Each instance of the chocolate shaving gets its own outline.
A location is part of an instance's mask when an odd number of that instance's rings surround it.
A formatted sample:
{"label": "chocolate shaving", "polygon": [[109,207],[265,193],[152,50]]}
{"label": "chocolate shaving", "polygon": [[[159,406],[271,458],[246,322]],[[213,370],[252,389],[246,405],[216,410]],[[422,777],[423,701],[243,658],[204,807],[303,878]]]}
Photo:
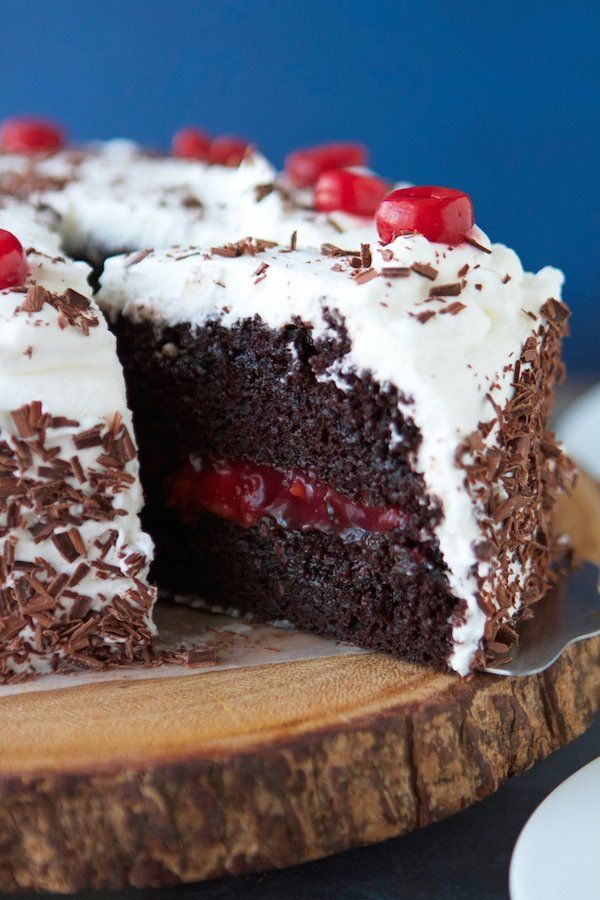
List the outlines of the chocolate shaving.
{"label": "chocolate shaving", "polygon": [[253,274],[256,277],[263,275],[267,270],[269,268],[269,264],[263,261],[260,264]]}
{"label": "chocolate shaving", "polygon": [[256,185],[254,189],[256,202],[259,203],[272,193],[276,187],[274,181],[269,183],[262,184],[260,185]]}
{"label": "chocolate shaving", "polygon": [[77,449],[81,449],[90,448],[98,446],[102,446],[102,425],[98,425],[73,436],[73,443]]}
{"label": "chocolate shaving", "polygon": [[244,255],[255,256],[259,253],[277,246],[277,242],[261,239],[257,239],[248,237],[233,243],[229,243],[221,246],[211,248],[211,253],[215,255],[227,258],[236,258]]}
{"label": "chocolate shaving", "polygon": [[458,296],[462,290],[462,286],[460,282],[438,285],[431,288],[429,292],[429,297]]}
{"label": "chocolate shaving", "polygon": [[475,239],[471,237],[466,237],[465,242],[478,249],[488,254],[492,253],[491,249],[485,246],[480,243]]}
{"label": "chocolate shaving", "polygon": [[86,552],[84,543],[79,532],[76,528],[72,527],[69,531],[61,532],[55,532],[51,538],[53,544],[65,559],[69,562],[74,562],[79,556],[84,556]]}
{"label": "chocolate shaving", "polygon": [[411,267],[414,272],[430,280],[436,280],[439,271],[429,264],[418,262],[414,262]]}
{"label": "chocolate shaving", "polygon": [[554,326],[558,325],[562,326],[570,316],[570,310],[563,302],[550,297],[545,303],[541,310],[542,315],[548,319],[550,323]]}
{"label": "chocolate shaving", "polygon": [[142,261],[150,255],[151,255],[152,251],[151,249],[142,249],[127,259],[125,263],[125,267],[131,267],[136,265]]}
{"label": "chocolate shaving", "polygon": [[402,267],[396,266],[394,267],[382,267],[381,272],[382,276],[390,278],[402,278],[409,277],[411,273],[411,267]]}
{"label": "chocolate shaving", "polygon": [[328,242],[321,245],[321,251],[325,256],[333,258],[340,257],[347,257],[354,256],[360,258],[360,252],[352,250],[345,250],[331,243]]}
{"label": "chocolate shaving", "polygon": [[375,269],[371,268],[369,269],[357,271],[352,273],[355,281],[359,285],[363,285],[378,277],[380,275]]}
{"label": "chocolate shaving", "polygon": [[218,659],[216,650],[208,648],[185,648],[180,651],[180,656],[174,660],[188,667],[203,667],[216,665]]}
{"label": "chocolate shaving", "polygon": [[22,310],[30,314],[40,311],[46,303],[58,312],[57,321],[62,330],[69,326],[77,328],[87,335],[90,329],[99,326],[99,319],[92,310],[90,300],[75,290],[67,288],[63,294],[55,294],[40,285],[36,285],[29,288],[22,306]]}
{"label": "chocolate shaving", "polygon": [[50,296],[50,292],[41,285],[34,285],[28,289],[25,299],[22,305],[22,309],[26,312],[31,313],[40,312]]}
{"label": "chocolate shaving", "polygon": [[440,309],[439,312],[441,314],[445,314],[456,315],[464,309],[467,308],[465,304],[459,301],[455,301]]}
{"label": "chocolate shaving", "polygon": [[36,435],[41,414],[41,404],[36,401],[31,403],[11,412],[11,416],[16,426],[21,437],[26,438]]}
{"label": "chocolate shaving", "polygon": [[181,199],[181,205],[184,209],[195,210],[203,210],[204,206],[202,202],[197,196],[190,194],[185,194]]}
{"label": "chocolate shaving", "polygon": [[410,316],[418,320],[422,324],[424,324],[436,315],[436,311],[431,310],[421,312],[417,313],[409,313]]}

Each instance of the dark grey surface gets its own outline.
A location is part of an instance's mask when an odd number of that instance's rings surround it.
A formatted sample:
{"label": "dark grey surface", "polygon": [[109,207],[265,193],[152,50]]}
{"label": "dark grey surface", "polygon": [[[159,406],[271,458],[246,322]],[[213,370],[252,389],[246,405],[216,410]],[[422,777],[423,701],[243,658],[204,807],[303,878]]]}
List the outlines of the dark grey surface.
{"label": "dark grey surface", "polygon": [[158,890],[80,895],[87,898],[110,897],[114,900],[139,900],[142,896],[154,900],[278,900],[299,900],[305,898],[341,900],[375,900],[429,898],[437,900],[505,900],[508,896],[508,866],[515,841],[527,819],[539,804],[557,785],[600,753],[600,716],[585,735],[538,764],[528,772],[505,783],[497,793],[475,806],[442,822],[400,838],[291,869],[254,876]]}

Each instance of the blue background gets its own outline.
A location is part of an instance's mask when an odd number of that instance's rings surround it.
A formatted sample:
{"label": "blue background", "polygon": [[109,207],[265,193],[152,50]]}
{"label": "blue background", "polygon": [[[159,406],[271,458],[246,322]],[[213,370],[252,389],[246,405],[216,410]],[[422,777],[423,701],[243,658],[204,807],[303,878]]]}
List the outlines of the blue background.
{"label": "blue background", "polygon": [[465,188],[474,198],[478,224],[493,237],[516,248],[529,269],[549,263],[562,267],[567,275],[566,298],[575,311],[566,357],[572,371],[600,371],[600,298],[597,291],[600,242],[600,190],[597,183],[600,152],[599,4],[591,2],[487,2],[483,0],[344,2],[225,0],[211,2],[106,0],[99,2],[1,0],[0,115],[40,113],[63,120],[74,139],[123,135],[164,147],[180,124],[199,123],[214,132],[238,132],[251,138],[278,164],[292,148],[332,138],[357,138],[369,143],[374,168],[387,175],[422,183],[438,183]]}

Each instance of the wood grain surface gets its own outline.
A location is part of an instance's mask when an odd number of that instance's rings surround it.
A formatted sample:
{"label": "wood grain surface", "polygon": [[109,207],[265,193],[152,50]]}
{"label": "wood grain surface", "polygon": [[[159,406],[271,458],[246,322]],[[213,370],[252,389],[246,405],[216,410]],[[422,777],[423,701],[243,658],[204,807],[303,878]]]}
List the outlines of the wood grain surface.
{"label": "wood grain surface", "polygon": [[[292,865],[351,847],[387,839],[452,814],[496,790],[506,777],[521,772],[585,730],[600,705],[600,638],[573,645],[553,667],[542,675],[515,679],[479,675],[466,680],[374,654],[320,659],[135,682],[113,682],[0,698],[0,889],[71,891],[87,888],[146,887]],[[600,497],[597,486],[582,477],[574,497],[561,508],[561,519],[575,535],[581,554],[600,563]]]}

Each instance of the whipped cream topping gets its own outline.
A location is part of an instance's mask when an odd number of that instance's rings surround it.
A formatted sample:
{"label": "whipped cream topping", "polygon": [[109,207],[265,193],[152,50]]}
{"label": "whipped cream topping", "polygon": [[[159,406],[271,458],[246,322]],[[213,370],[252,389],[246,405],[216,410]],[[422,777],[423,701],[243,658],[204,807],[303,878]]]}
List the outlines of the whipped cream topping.
{"label": "whipped cream topping", "polygon": [[[127,407],[123,375],[116,353],[116,342],[96,304],[91,299],[87,278],[91,270],[85,263],[73,262],[60,255],[60,238],[51,228],[51,219],[23,205],[8,203],[0,207],[0,226],[16,234],[26,249],[29,272],[26,288],[38,285],[59,296],[69,288],[90,300],[89,313],[97,323],[88,332],[63,322],[58,310],[46,302],[36,313],[23,310],[26,294],[17,289],[0,290],[0,439],[13,448],[21,435],[11,412],[34,401],[40,401],[43,412],[67,423],[49,429],[45,449],[66,461],[77,455],[84,472],[97,467],[98,446],[77,448],[75,441],[79,433],[95,427],[109,428],[117,413],[132,436],[131,414]],[[138,553],[146,561],[137,572],[138,579],[146,579],[153,543],[141,529],[138,515],[142,504],[137,455],[123,466],[127,478],[111,495],[113,507],[121,511],[116,519],[88,518],[79,528],[91,569],[77,584],[77,592],[89,596],[92,611],[109,607],[114,599],[126,595],[134,586],[126,557]],[[0,557],[8,540],[15,541],[14,558],[29,563],[43,557],[56,571],[72,576],[78,562],[67,562],[50,538],[41,540],[26,527],[35,522],[36,513],[29,509],[23,526],[9,527],[0,539]],[[52,667],[51,657],[33,653],[26,663],[12,665],[15,673],[25,669],[48,672]],[[93,565],[100,560],[115,569],[112,577],[99,582]],[[116,539],[103,557],[97,545],[109,529],[116,531]],[[64,480],[90,497],[95,493],[89,483],[82,486],[73,474]],[[74,601],[61,597],[56,617],[67,617]],[[35,457],[21,475],[35,481],[39,476]],[[145,627],[153,633],[150,608],[143,617]],[[28,627],[19,635],[35,646]],[[0,525],[7,527],[6,514],[0,513]]]}
{"label": "whipped cream topping", "polygon": [[[179,243],[206,245],[238,239],[251,235],[287,242],[295,230],[299,244],[316,247],[323,241],[336,239],[342,231],[363,227],[365,220],[344,213],[320,214],[310,209],[311,193],[296,190],[282,179],[272,165],[257,151],[250,153],[237,168],[172,157],[152,156],[130,140],[113,140],[83,148],[82,152],[64,151],[52,157],[33,162],[18,156],[0,156],[0,184],[3,174],[34,172],[42,184],[32,197],[50,205],[62,218],[61,230],[65,247],[76,254],[98,255],[148,247],[165,247]],[[43,179],[55,179],[57,183],[44,186]]]}
{"label": "whipped cream topping", "polygon": [[[398,238],[387,248],[372,240],[366,267],[355,269],[347,256],[332,257],[321,252],[274,247],[257,254],[228,258],[211,251],[180,247],[150,253],[137,262],[135,257],[120,257],[107,260],[98,300],[109,314],[149,319],[170,324],[188,322],[195,326],[216,318],[226,327],[255,314],[276,330],[298,317],[312,326],[315,337],[334,337],[324,310],[336,311],[344,322],[352,348],[323,376],[345,389],[344,373],[369,372],[381,385],[392,384],[412,400],[403,410],[419,427],[423,439],[414,466],[423,476],[430,496],[440,501],[444,513],[436,532],[453,593],[467,605],[464,615],[453,623],[454,647],[450,663],[460,674],[466,674],[483,636],[486,618],[477,601],[477,576],[485,578],[490,564],[476,559],[473,546],[481,539],[478,508],[465,488],[465,472],[455,464],[456,449],[479,424],[494,418],[489,395],[501,408],[511,397],[514,366],[525,342],[534,332],[542,306],[551,297],[559,298],[563,277],[559,271],[546,267],[536,274],[525,273],[515,252],[499,244],[493,244],[476,228],[470,237],[485,249],[466,243],[453,247],[431,243],[419,235]],[[360,254],[360,247],[350,247],[351,233],[338,242]],[[520,583],[524,575],[515,563],[513,577]],[[497,436],[493,430],[486,440],[493,442]],[[370,232],[366,228],[357,235],[364,238]]]}

